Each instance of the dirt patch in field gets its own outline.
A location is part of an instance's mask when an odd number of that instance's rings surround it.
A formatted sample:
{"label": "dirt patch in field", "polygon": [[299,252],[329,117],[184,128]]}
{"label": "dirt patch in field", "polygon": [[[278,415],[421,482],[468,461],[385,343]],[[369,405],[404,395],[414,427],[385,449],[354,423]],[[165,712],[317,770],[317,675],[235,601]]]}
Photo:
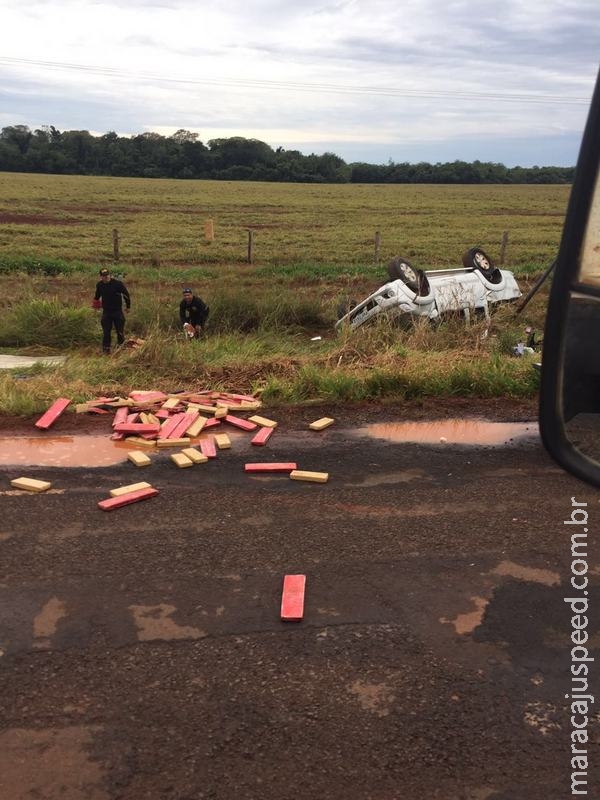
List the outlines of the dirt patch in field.
{"label": "dirt patch in field", "polygon": [[495,216],[493,215],[520,216],[562,217],[564,217],[564,212],[554,211],[547,211],[531,209],[530,210],[524,209],[514,209],[503,208],[499,209],[493,209],[485,212],[486,215]]}
{"label": "dirt patch in field", "polygon": [[61,210],[68,211],[74,211],[80,213],[107,214],[121,213],[126,214],[137,214],[154,210],[163,210],[159,207],[150,205],[146,207],[138,206],[116,206],[110,205],[105,206],[83,205],[75,206],[61,206]]}
{"label": "dirt patch in field", "polygon": [[19,224],[42,225],[76,225],[83,224],[84,220],[80,219],[71,219],[61,218],[44,215],[30,215],[22,214],[0,213],[0,224]]}

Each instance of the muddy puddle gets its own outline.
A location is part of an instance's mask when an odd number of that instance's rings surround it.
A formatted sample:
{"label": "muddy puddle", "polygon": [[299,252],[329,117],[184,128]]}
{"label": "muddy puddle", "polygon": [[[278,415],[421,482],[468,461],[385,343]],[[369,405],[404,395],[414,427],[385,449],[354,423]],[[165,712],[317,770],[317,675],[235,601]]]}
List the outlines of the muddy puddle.
{"label": "muddy puddle", "polygon": [[[103,467],[125,462],[127,458],[127,453],[133,450],[141,450],[154,457],[159,453],[170,454],[181,450],[181,446],[161,449],[140,447],[132,442],[114,441],[107,436],[82,435],[68,436],[50,436],[42,435],[31,437],[22,437],[0,438],[0,465],[23,465],[48,467],[52,466],[63,467]],[[226,433],[232,441],[241,435],[237,432],[227,429]],[[205,436],[192,440],[189,446],[197,446]]]}
{"label": "muddy puddle", "polygon": [[533,422],[519,423],[491,422],[483,420],[450,419],[424,422],[397,422],[372,424],[358,429],[357,434],[399,443],[452,444],[479,446],[503,446],[525,438],[538,436],[538,424]]}

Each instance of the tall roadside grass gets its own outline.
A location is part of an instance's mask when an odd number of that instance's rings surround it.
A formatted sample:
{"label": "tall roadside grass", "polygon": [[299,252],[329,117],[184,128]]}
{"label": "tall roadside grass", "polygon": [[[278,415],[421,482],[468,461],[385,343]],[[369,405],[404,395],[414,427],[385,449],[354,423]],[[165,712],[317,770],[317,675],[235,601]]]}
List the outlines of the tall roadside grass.
{"label": "tall roadside grass", "polygon": [[355,370],[350,373],[341,369],[332,370],[325,366],[306,366],[300,369],[295,376],[282,376],[272,373],[267,378],[262,395],[264,401],[273,405],[302,403],[308,401],[351,402],[388,399],[415,399],[421,397],[449,396],[522,398],[533,396],[538,389],[539,379],[529,360],[525,361],[503,359],[497,356],[488,356],[478,362],[444,358],[423,368],[419,354],[410,353],[402,367],[374,367],[368,370]]}
{"label": "tall roadside grass", "polygon": [[0,322],[0,346],[29,346],[34,345],[55,348],[67,348],[92,342],[97,335],[88,311],[82,308],[65,307],[56,299],[34,299],[17,304],[4,313]]}
{"label": "tall roadside grass", "polygon": [[23,370],[3,376],[0,385],[0,414],[28,414],[43,410],[54,397],[64,395],[77,402],[101,395],[125,394],[133,389],[160,389],[165,390],[211,388],[249,392],[260,390],[269,404],[302,403],[315,400],[350,403],[375,399],[435,396],[525,397],[537,392],[537,376],[529,358],[515,359],[511,351],[528,323],[540,330],[546,303],[541,294],[527,307],[527,316],[516,318],[513,306],[496,309],[490,322],[476,319],[468,326],[462,318],[436,323],[411,317],[379,319],[356,330],[334,330],[336,298],[317,285],[291,287],[255,285],[235,275],[195,290],[210,304],[211,312],[203,340],[188,342],[182,337],[178,315],[181,286],[143,281],[143,270],[136,269],[126,280],[133,302],[126,324],[126,334],[143,340],[143,345],[134,349],[126,347],[107,358],[100,355],[100,316],[89,307],[97,275],[53,276],[24,276],[16,286],[0,274],[0,288],[12,287],[14,299],[0,299],[0,347],[68,353],[67,361],[59,367]]}
{"label": "tall roadside grass", "polygon": [[217,296],[210,306],[210,314],[209,323],[210,329],[220,333],[225,333],[238,331],[245,332],[258,330],[265,331],[280,331],[286,329],[295,329],[312,328],[328,325],[330,321],[326,318],[317,297],[288,291],[283,293],[272,289],[256,295],[250,294],[246,291],[236,290],[229,290]]}
{"label": "tall roadside grass", "polygon": [[[274,290],[257,295],[241,290],[230,289],[219,294],[210,303],[210,314],[208,329],[212,335],[233,333],[297,331],[330,326],[331,320],[317,298],[291,292],[279,293]],[[100,314],[91,311],[88,303],[76,306],[67,304],[56,297],[33,299],[22,297],[18,302],[6,309],[0,318],[0,347],[23,347],[36,346],[64,349],[91,344],[100,340]],[[133,300],[132,311],[126,322],[126,333],[143,338],[158,336],[174,338],[180,327],[178,312],[180,293],[169,296],[157,295],[155,288],[131,290]],[[93,294],[92,286],[88,290],[89,300]]]}
{"label": "tall roadside grass", "polygon": [[217,334],[198,341],[187,341],[177,334],[166,337],[162,331],[154,329],[141,347],[119,349],[110,358],[99,354],[98,348],[83,348],[71,353],[63,364],[56,366],[37,365],[29,369],[21,368],[0,374],[0,413],[23,415],[40,412],[57,396],[69,397],[75,403],[103,395],[109,396],[126,394],[134,389],[157,389],[169,392],[185,389],[215,388],[213,389],[252,391],[262,386],[267,372],[272,369],[291,377],[305,358],[303,343],[295,336],[274,337],[268,334]]}
{"label": "tall roadside grass", "polygon": [[63,365],[5,375],[0,378],[0,414],[27,414],[42,411],[57,395],[68,396],[76,403],[101,395],[125,394],[134,389],[187,390],[206,388],[252,392],[260,391],[264,403],[273,406],[314,402],[347,403],[442,396],[497,397],[523,398],[536,394],[539,374],[531,367],[532,358],[518,359],[496,352],[491,344],[481,349],[476,356],[467,350],[438,348],[424,351],[412,348],[408,335],[406,343],[385,341],[390,333],[382,329],[361,341],[348,336],[307,343],[305,338],[290,333],[274,336],[270,332],[232,333],[216,334],[199,341],[188,342],[177,336],[167,337],[159,330],[153,331],[140,348],[122,350],[108,358],[97,355],[96,349],[71,354]]}

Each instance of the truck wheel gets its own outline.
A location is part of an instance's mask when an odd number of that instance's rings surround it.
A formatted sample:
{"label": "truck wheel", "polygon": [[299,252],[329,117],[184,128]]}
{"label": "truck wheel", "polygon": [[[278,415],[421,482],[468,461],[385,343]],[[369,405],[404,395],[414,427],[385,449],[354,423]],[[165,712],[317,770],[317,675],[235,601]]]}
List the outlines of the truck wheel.
{"label": "truck wheel", "polygon": [[401,258],[396,258],[388,263],[388,275],[393,280],[401,280],[410,290],[415,292],[419,296],[425,296],[430,293],[430,289],[428,280],[425,274],[422,270],[415,268],[407,261]]}
{"label": "truck wheel", "polygon": [[463,265],[468,268],[472,268],[478,270],[485,278],[491,282],[498,282],[499,270],[493,266],[491,260],[483,250],[479,248],[471,248],[464,253],[462,259]]}

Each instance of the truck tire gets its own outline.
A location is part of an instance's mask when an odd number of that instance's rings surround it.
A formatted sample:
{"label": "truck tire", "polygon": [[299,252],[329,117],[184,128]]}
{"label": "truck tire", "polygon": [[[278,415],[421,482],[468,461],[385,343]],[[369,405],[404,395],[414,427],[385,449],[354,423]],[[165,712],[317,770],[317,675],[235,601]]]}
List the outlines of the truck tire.
{"label": "truck tire", "polygon": [[387,271],[389,276],[392,280],[401,280],[408,288],[419,296],[427,296],[430,292],[429,282],[425,274],[422,270],[415,268],[405,259],[398,257],[389,262]]}
{"label": "truck tire", "polygon": [[464,253],[462,258],[463,266],[477,270],[489,281],[493,283],[498,283],[501,279],[500,271],[494,267],[490,259],[484,251],[480,248],[475,247],[468,250]]}

